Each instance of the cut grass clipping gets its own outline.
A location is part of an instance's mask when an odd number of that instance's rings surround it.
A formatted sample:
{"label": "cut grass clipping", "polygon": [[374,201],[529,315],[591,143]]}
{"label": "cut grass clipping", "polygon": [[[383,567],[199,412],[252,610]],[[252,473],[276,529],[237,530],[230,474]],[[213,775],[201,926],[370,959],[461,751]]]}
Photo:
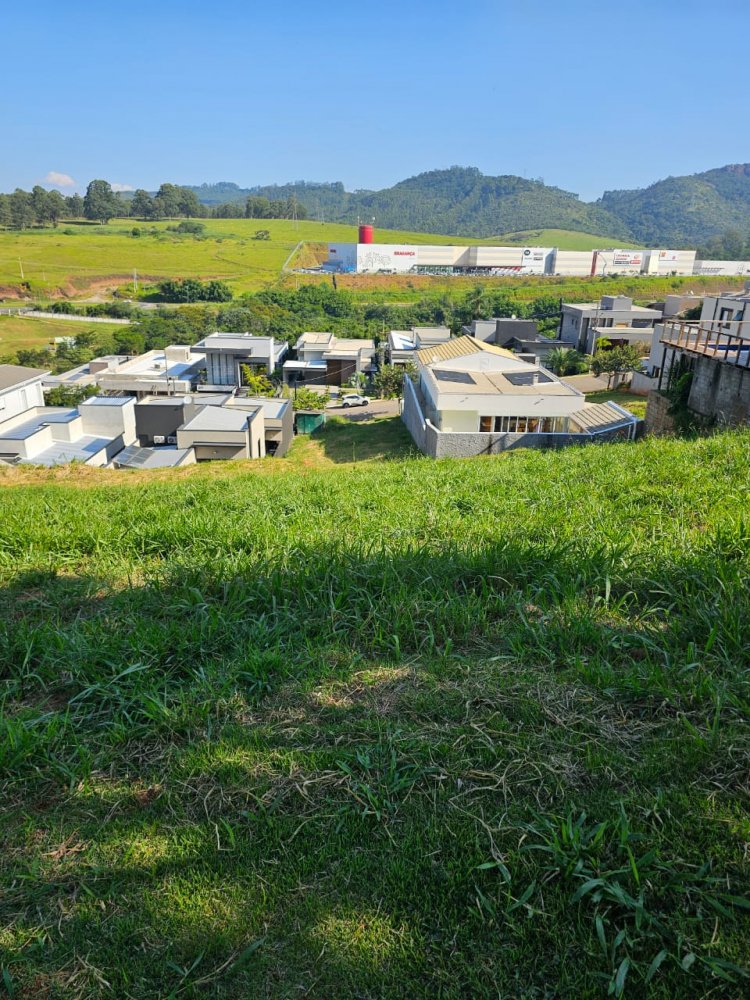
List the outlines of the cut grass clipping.
{"label": "cut grass clipping", "polygon": [[750,436],[746,431],[692,442],[657,441],[463,462],[411,460],[273,472],[231,465],[170,480],[86,475],[86,487],[40,479],[0,489],[0,666],[3,688],[0,747],[0,980],[10,996],[82,998],[411,997],[745,997],[750,987],[748,861],[750,538],[748,523]]}

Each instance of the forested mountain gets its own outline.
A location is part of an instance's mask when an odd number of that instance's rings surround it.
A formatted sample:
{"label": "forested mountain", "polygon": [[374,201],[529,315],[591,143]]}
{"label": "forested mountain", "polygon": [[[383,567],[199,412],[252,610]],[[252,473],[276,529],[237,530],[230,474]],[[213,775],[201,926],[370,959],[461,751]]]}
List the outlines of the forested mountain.
{"label": "forested mountain", "polygon": [[191,188],[202,202],[210,204],[259,196],[279,201],[293,195],[306,207],[309,218],[331,221],[354,222],[375,217],[378,227],[482,237],[488,237],[498,233],[537,228],[558,228],[600,233],[615,238],[628,238],[628,226],[599,206],[583,203],[576,195],[536,181],[513,176],[490,177],[475,168],[453,167],[424,173],[383,190],[346,192],[342,183],[299,182],[243,189],[227,182]]}
{"label": "forested mountain", "polygon": [[750,231],[750,163],[727,166],[688,176],[669,177],[644,189],[607,191],[597,204],[602,208],[624,220],[636,239],[648,243],[659,243],[663,245],[705,244],[714,237],[736,229],[746,239]]}
{"label": "forested mountain", "polygon": [[249,196],[260,196],[276,202],[295,197],[312,219],[347,222],[375,219],[377,225],[388,228],[482,237],[532,229],[557,228],[598,233],[613,240],[630,238],[646,245],[706,247],[716,253],[729,233],[740,238],[726,240],[727,247],[744,243],[750,236],[750,164],[726,166],[690,176],[666,178],[644,189],[608,191],[595,203],[582,202],[577,195],[539,181],[509,175],[488,177],[475,168],[455,167],[423,173],[382,190],[346,192],[342,183],[315,183],[300,181],[287,184],[243,188],[228,182],[191,188],[202,202],[209,205],[244,200]]}

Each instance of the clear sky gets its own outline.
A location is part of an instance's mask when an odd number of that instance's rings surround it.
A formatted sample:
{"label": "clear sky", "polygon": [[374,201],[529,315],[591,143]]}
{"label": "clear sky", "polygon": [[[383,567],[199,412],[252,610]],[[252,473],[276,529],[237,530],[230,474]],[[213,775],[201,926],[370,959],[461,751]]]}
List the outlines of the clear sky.
{"label": "clear sky", "polygon": [[382,187],[425,170],[456,164],[479,167],[484,173],[535,176],[591,199],[612,188],[643,186],[661,177],[750,160],[750,143],[745,123],[750,87],[747,65],[750,0],[530,0],[333,0],[263,0],[157,0],[122,3],[42,1],[4,5],[0,35],[0,191],[56,180],[63,191],[66,176],[80,189],[94,176],[117,184],[155,189],[161,182],[196,183],[229,180],[244,186],[293,180],[343,181],[348,189]]}

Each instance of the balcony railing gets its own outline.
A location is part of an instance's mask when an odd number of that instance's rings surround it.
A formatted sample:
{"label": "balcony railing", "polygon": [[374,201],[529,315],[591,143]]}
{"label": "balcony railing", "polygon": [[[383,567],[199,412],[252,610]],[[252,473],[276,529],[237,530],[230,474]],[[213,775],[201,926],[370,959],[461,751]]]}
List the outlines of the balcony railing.
{"label": "balcony railing", "polygon": [[750,369],[750,324],[746,321],[720,321],[708,323],[690,323],[675,321],[664,324],[659,340],[664,346],[699,356],[710,357],[723,362]]}

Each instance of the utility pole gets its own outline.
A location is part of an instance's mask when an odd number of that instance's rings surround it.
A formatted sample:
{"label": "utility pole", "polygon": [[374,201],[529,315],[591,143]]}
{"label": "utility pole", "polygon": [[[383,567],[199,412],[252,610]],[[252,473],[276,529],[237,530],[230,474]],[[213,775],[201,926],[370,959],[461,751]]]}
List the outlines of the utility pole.
{"label": "utility pole", "polygon": [[135,268],[133,271],[134,293],[136,296],[137,294],[138,288],[137,275],[137,271]]}
{"label": "utility pole", "polygon": [[20,258],[19,256],[18,260],[20,271],[21,279],[25,281],[25,278],[22,263]]}

